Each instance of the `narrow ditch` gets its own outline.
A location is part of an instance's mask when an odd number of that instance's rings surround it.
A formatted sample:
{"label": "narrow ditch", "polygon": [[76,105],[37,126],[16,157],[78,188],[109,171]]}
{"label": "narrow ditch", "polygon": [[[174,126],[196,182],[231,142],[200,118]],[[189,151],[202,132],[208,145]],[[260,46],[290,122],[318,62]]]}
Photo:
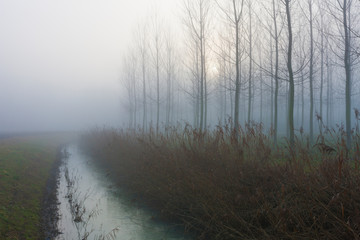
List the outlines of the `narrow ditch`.
{"label": "narrow ditch", "polygon": [[75,145],[72,145],[67,147],[63,153],[63,160],[59,168],[58,189],[57,194],[58,208],[58,214],[57,228],[60,233],[56,237],[57,240],[73,239],[114,239],[159,240],[161,239],[176,240],[190,239],[180,231],[178,227],[162,222],[155,221],[150,211],[146,210],[132,202],[121,190],[117,188],[105,174],[93,164],[91,160],[81,153]]}

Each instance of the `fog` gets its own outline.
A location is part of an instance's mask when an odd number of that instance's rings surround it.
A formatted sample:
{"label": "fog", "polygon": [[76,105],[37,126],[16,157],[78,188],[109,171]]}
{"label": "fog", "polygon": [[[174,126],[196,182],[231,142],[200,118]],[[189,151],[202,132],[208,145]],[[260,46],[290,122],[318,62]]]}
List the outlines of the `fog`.
{"label": "fog", "polygon": [[[302,1],[198,0],[137,0],[129,1],[119,0],[53,1],[37,0],[31,1],[0,1],[0,132],[82,130],[94,127],[139,127],[146,129],[156,126],[156,131],[163,130],[165,126],[188,123],[197,128],[204,129],[229,122],[236,127],[253,121],[263,123],[266,129],[274,129],[276,134],[293,136],[304,131],[313,135],[326,126],[331,127],[346,123],[347,137],[358,126],[360,115],[354,110],[359,108],[360,32],[359,20],[360,2],[352,0],[345,1],[344,6],[333,0],[326,2],[315,0]],[[346,25],[341,19],[347,19]]]}
{"label": "fog", "polygon": [[56,1],[38,0],[2,0],[0,4],[0,132],[30,131],[77,130],[97,126],[120,126],[123,113],[121,111],[121,85],[119,80],[121,59],[128,45],[139,17],[147,15],[154,6],[159,6],[171,9],[174,4],[169,1],[123,0],[81,0],[77,1],[67,0]]}

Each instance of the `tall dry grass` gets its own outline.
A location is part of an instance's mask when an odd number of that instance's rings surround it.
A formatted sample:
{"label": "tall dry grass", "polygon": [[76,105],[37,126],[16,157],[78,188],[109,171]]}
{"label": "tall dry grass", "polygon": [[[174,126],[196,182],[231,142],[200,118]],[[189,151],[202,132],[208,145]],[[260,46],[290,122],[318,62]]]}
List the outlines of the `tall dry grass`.
{"label": "tall dry grass", "polygon": [[[152,130],[146,133],[135,129],[119,131],[108,129],[90,131],[84,135],[81,142],[82,148],[108,170],[120,186],[135,194],[149,206],[157,210],[168,219],[182,222],[187,230],[195,232],[199,239],[360,239],[360,194],[359,145],[354,132],[354,149],[349,152],[346,148],[344,131],[340,126],[338,130],[324,129],[316,145],[310,145],[305,136],[301,135],[291,147],[286,141],[277,147],[273,146],[270,134],[264,134],[261,125],[253,124],[239,130],[239,134],[235,134],[234,130],[227,126],[219,127],[212,131],[201,132],[188,126],[167,128],[163,134],[158,135]],[[335,151],[324,151],[324,146],[330,147]]]}

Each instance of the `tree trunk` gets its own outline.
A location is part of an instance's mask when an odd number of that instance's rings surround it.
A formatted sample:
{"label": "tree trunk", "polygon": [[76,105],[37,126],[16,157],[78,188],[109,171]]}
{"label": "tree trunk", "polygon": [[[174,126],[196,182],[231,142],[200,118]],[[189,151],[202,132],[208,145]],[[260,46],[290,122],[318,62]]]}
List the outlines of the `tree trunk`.
{"label": "tree trunk", "polygon": [[144,132],[146,129],[147,116],[146,112],[147,108],[146,103],[146,73],[145,52],[143,52],[142,55],[142,68],[143,92],[143,127],[142,127]]}
{"label": "tree trunk", "polygon": [[262,124],[263,118],[263,81],[262,70],[262,66],[261,53],[260,55],[260,121]]}
{"label": "tree trunk", "polygon": [[235,97],[234,116],[234,126],[236,134],[238,133],[239,127],[239,107],[240,87],[240,76],[239,61],[240,63],[239,56],[239,17],[237,14],[237,12],[235,0],[233,0],[234,17],[235,23],[235,60],[236,77],[235,82]]}
{"label": "tree trunk", "polygon": [[273,16],[274,26],[275,46],[275,73],[274,77],[275,81],[275,86],[274,105],[274,143],[277,144],[278,121],[278,101],[279,81],[278,73],[279,67],[279,46],[278,31],[277,26],[275,0],[273,0]]}
{"label": "tree trunk", "polygon": [[323,94],[324,76],[324,37],[323,24],[324,26],[323,19],[323,14],[321,14],[321,47],[320,45],[321,51],[321,74],[320,91],[320,116],[323,117]]}
{"label": "tree trunk", "polygon": [[350,33],[348,23],[347,10],[348,4],[347,0],[343,0],[343,16],[344,38],[344,44],[345,46],[344,55],[345,77],[346,75],[345,85],[346,111],[346,140],[347,148],[350,149],[351,147],[351,72],[350,51]]}
{"label": "tree trunk", "polygon": [[288,28],[289,39],[288,48],[287,65],[289,76],[289,104],[288,117],[289,121],[290,139],[290,144],[293,145],[294,143],[294,120],[293,116],[294,108],[294,79],[292,65],[292,43],[293,45],[292,38],[292,27],[291,23],[290,4],[290,0],[285,0],[286,8],[286,12]]}
{"label": "tree trunk", "polygon": [[270,35],[270,43],[271,51],[270,49],[271,55],[270,54],[271,61],[270,59],[271,75],[271,97],[270,95],[271,101],[271,108],[270,112],[271,118],[270,123],[271,129],[273,129],[274,117],[274,96],[273,75],[273,49],[272,38]]}
{"label": "tree trunk", "polygon": [[156,128],[156,132],[158,135],[159,131],[159,126],[160,108],[160,83],[159,62],[159,50],[158,39],[156,39],[156,70],[157,88],[157,113]]}
{"label": "tree trunk", "polygon": [[312,6],[312,1],[310,0],[308,2],[309,6],[310,20],[310,74],[309,78],[310,90],[310,117],[309,121],[310,129],[310,143],[314,142],[313,141],[313,129],[314,115],[313,117],[314,111],[313,84],[313,64],[314,50],[313,31],[313,25]]}
{"label": "tree trunk", "polygon": [[305,107],[304,90],[304,75],[302,71],[301,72],[301,126],[303,129],[304,125],[304,113]]}
{"label": "tree trunk", "polygon": [[248,117],[247,122],[249,125],[251,121],[251,117],[252,99],[252,21],[251,4],[249,0],[249,6],[248,4],[249,10],[249,32],[250,30],[249,37],[249,70],[248,89]]}
{"label": "tree trunk", "polygon": [[331,83],[330,78],[331,80],[331,75],[329,63],[329,57],[327,52],[326,59],[327,77],[327,93],[326,100],[327,98],[326,105],[326,117],[327,121],[326,123],[328,127],[329,127],[331,123],[330,118],[331,94],[330,92],[331,88]]}
{"label": "tree trunk", "polygon": [[202,3],[200,0],[200,23],[199,21],[200,27],[200,40],[199,38],[200,44],[200,131],[203,131],[204,125],[204,54],[204,46],[203,37],[204,39],[203,32],[203,15],[202,11],[203,11],[202,7]]}

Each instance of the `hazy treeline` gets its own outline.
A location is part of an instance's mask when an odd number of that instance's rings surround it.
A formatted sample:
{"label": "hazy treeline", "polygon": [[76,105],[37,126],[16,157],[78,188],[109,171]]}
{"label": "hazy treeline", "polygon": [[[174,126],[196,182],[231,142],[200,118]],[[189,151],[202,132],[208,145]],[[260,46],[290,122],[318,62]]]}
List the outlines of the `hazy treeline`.
{"label": "hazy treeline", "polygon": [[261,0],[257,1],[245,0],[183,0],[177,16],[182,22],[181,32],[172,26],[170,20],[164,19],[158,11],[137,25],[132,42],[123,62],[121,80],[128,97],[124,102],[129,118],[128,127],[140,127],[145,130],[152,126],[158,131],[169,125],[184,121],[199,129],[227,123],[236,128],[240,125],[254,121],[263,123],[265,127],[273,130],[275,142],[279,136],[289,136],[291,141],[297,132],[304,131],[309,134],[311,142],[319,129],[318,124],[320,120],[327,126],[338,124],[344,124],[347,135],[347,142],[349,147],[351,129],[355,126],[357,115],[353,112],[359,105],[359,84],[360,26],[359,22],[360,2],[353,0]]}

